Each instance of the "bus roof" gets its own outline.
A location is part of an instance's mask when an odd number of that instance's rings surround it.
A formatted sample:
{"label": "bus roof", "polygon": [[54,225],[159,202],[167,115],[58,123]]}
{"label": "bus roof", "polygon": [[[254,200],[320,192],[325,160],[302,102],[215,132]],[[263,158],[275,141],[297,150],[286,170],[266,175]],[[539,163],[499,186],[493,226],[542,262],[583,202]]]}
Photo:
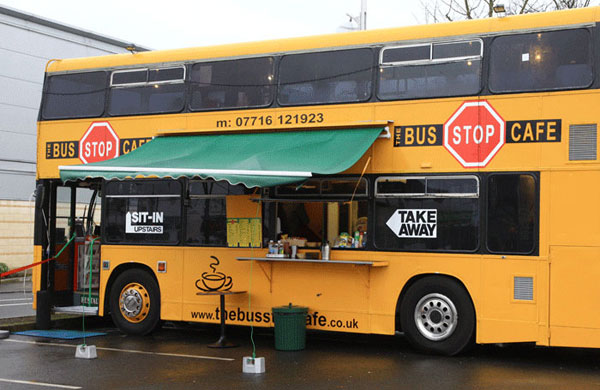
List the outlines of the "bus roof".
{"label": "bus roof", "polygon": [[347,47],[380,43],[480,34],[479,35],[505,31],[535,29],[594,23],[599,19],[600,7],[586,8],[473,20],[362,31],[283,39],[170,50],[150,51],[131,54],[127,53],[103,56],[58,60],[49,64],[47,72],[63,72],[73,70],[105,68],[176,62],[249,56],[264,54],[273,54],[324,48]]}

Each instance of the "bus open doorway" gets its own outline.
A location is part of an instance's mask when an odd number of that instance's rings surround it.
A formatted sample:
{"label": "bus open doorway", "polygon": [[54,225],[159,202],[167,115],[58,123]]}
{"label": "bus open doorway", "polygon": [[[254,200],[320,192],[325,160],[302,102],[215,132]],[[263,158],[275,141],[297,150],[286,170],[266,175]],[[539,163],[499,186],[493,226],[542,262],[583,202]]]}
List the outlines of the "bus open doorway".
{"label": "bus open doorway", "polygon": [[36,325],[38,329],[46,329],[50,327],[50,317],[51,313],[98,314],[98,293],[100,269],[100,193],[101,181],[81,181],[64,185],[58,180],[42,180],[38,182],[36,193],[36,230],[34,236],[36,251],[36,259],[45,260],[52,259],[34,269],[34,291],[36,291]]}

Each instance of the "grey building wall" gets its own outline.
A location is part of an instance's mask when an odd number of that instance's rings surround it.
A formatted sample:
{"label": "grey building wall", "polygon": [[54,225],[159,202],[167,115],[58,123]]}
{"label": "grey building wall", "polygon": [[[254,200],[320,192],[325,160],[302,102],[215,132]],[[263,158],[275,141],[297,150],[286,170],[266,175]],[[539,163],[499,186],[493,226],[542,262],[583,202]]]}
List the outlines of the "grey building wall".
{"label": "grey building wall", "polygon": [[[94,56],[126,52],[128,43],[29,14],[10,8],[0,6],[0,199],[11,200],[29,200],[35,185],[36,141],[36,124],[41,97],[45,65],[51,59]],[[147,50],[138,46],[137,51]]]}

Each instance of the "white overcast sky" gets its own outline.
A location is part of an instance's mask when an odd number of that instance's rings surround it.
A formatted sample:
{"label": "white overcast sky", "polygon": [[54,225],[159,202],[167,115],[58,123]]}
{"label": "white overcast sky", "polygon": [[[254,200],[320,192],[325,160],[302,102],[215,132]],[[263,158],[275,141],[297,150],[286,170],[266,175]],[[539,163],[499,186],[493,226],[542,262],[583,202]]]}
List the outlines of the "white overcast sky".
{"label": "white overcast sky", "polygon": [[[91,0],[0,0],[0,4],[39,16],[117,39],[153,49],[165,49],[242,42],[331,33],[337,32],[340,26],[349,22],[346,14],[359,16],[361,0]],[[434,0],[367,0],[367,28],[371,29],[421,24],[426,22],[423,4]],[[592,5],[598,5],[600,0],[592,0]]]}
{"label": "white overcast sky", "polygon": [[[346,13],[357,16],[360,12],[360,0],[162,0],[98,0],[94,1],[80,0],[0,0],[2,5],[103,35],[155,49],[163,49],[198,46],[330,33],[336,32],[339,26],[349,21]],[[424,13],[420,0],[367,0],[367,28],[371,29],[425,23]]]}

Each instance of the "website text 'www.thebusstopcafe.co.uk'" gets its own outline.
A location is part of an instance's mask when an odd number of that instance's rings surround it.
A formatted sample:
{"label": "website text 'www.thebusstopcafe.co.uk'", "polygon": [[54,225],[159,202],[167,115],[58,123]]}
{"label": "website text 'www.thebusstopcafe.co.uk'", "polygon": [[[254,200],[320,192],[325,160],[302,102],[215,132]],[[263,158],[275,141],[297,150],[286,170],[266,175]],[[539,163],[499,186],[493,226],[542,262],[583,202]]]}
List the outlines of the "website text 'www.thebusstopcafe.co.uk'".
{"label": "website text 'www.thebusstopcafe.co.uk'", "polygon": [[[358,329],[359,325],[357,319],[331,319],[324,315],[317,312],[309,312],[307,316],[307,326],[314,326],[327,328],[346,329]],[[224,311],[226,321],[244,321],[262,324],[273,323],[273,314],[269,312],[258,312],[242,310],[239,306],[237,309],[229,310]],[[192,319],[201,320],[220,320],[222,314],[220,308],[216,307],[213,311],[192,311],[191,314]]]}

